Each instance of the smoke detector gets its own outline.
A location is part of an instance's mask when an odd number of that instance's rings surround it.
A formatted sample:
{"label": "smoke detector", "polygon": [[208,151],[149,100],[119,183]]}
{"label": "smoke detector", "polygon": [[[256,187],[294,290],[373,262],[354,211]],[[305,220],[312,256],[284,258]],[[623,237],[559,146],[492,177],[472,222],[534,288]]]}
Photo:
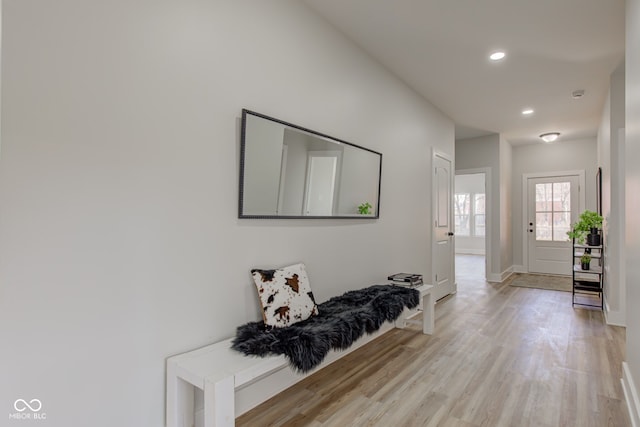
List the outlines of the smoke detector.
{"label": "smoke detector", "polygon": [[575,99],[579,99],[583,97],[585,92],[584,90],[576,90],[572,92],[572,98]]}

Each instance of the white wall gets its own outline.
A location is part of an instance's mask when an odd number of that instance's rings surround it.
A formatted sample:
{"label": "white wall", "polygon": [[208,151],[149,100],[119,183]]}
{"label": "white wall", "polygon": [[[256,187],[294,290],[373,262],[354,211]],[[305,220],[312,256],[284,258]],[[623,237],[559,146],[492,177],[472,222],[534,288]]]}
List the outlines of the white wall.
{"label": "white wall", "polygon": [[[195,0],[5,0],[3,13],[2,80],[2,156],[0,166],[0,332],[3,344],[0,367],[0,407],[9,409],[17,398],[39,398],[48,415],[46,426],[159,426],[163,424],[165,357],[231,336],[237,326],[260,315],[248,269],[306,261],[315,295],[320,302],[345,290],[366,286],[398,271],[415,271],[431,277],[431,203],[430,144],[453,157],[454,124],[297,1],[259,2],[202,2]],[[243,107],[332,135],[384,153],[380,220],[237,220],[240,111]]]}
{"label": "white wall", "polygon": [[512,220],[512,163],[513,161],[512,146],[500,135],[500,191],[499,195],[500,205],[500,244],[501,252],[500,256],[501,274],[504,277],[513,270]]}
{"label": "white wall", "polygon": [[514,266],[521,271],[527,263],[523,258],[523,238],[524,230],[522,206],[523,201],[522,186],[523,175],[533,173],[557,172],[577,170],[586,170],[586,209],[595,210],[595,180],[597,156],[597,147],[595,138],[574,140],[565,140],[552,144],[533,144],[513,147],[512,192],[511,211],[513,238],[512,252]]}
{"label": "white wall", "polygon": [[[456,174],[455,179],[455,193],[484,194],[485,192],[485,174],[481,173],[476,173],[472,174]],[[463,254],[476,254],[485,255],[485,246],[486,240],[484,236],[464,236],[456,233],[455,238],[455,252]]]}
{"label": "white wall", "polygon": [[624,211],[625,187],[624,183],[626,171],[625,166],[625,142],[624,138],[625,124],[625,66],[623,62],[614,72],[611,77],[611,176],[611,213],[607,215],[610,219],[608,226],[608,231],[606,244],[610,256],[606,258],[607,263],[611,265],[609,271],[609,293],[606,297],[608,320],[615,324],[626,325],[626,318],[624,296],[627,287],[620,283],[625,280],[624,267],[624,238],[625,234],[624,227],[625,218]]}
{"label": "white wall", "polygon": [[626,173],[626,228],[625,232],[626,242],[626,321],[627,325],[626,334],[626,353],[625,376],[627,391],[631,391],[626,397],[635,419],[635,426],[640,422],[637,389],[629,386],[640,385],[640,311],[638,307],[640,303],[640,256],[640,202],[640,149],[640,0],[626,0],[626,36],[625,105],[626,115],[625,119]]}
{"label": "white wall", "polygon": [[624,210],[624,196],[625,192],[624,177],[625,172],[624,155],[625,83],[624,62],[611,75],[609,93],[605,103],[597,140],[598,148],[598,164],[602,169],[602,204],[604,221],[603,225],[605,237],[604,277],[605,313],[608,323],[620,325],[625,325],[625,310],[623,296],[625,292],[624,277],[624,223],[625,219]]}

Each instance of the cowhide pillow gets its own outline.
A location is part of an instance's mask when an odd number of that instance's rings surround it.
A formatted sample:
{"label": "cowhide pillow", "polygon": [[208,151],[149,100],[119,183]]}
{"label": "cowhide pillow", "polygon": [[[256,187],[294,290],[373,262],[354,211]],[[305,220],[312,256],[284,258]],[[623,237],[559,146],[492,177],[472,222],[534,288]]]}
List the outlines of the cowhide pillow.
{"label": "cowhide pillow", "polygon": [[263,310],[263,317],[265,325],[276,327],[285,327],[301,321],[319,313],[310,285],[304,264],[300,263],[283,268],[272,270],[253,269],[251,271],[259,296]]}

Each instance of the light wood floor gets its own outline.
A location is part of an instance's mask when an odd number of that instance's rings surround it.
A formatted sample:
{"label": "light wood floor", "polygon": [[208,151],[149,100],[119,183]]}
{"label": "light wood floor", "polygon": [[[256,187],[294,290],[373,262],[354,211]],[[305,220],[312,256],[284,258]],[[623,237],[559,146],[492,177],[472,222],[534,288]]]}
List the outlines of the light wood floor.
{"label": "light wood floor", "polygon": [[237,426],[434,426],[461,427],[484,426],[535,426],[624,427],[631,426],[620,382],[625,340],[625,328],[606,326],[600,311],[571,307],[571,293],[512,287],[508,283],[490,284],[484,281],[484,259],[477,256],[461,256],[457,265],[458,293],[437,302],[435,332],[433,336],[424,336],[417,330],[393,330],[299,383],[237,419]]}

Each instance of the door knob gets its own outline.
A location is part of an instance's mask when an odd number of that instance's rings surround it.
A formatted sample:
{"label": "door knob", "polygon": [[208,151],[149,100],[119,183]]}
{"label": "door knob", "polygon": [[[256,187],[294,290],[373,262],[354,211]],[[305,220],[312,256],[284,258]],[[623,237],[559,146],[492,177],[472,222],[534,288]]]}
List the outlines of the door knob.
{"label": "door knob", "polygon": [[450,236],[454,236],[454,233],[452,232],[448,232],[447,235]]}

